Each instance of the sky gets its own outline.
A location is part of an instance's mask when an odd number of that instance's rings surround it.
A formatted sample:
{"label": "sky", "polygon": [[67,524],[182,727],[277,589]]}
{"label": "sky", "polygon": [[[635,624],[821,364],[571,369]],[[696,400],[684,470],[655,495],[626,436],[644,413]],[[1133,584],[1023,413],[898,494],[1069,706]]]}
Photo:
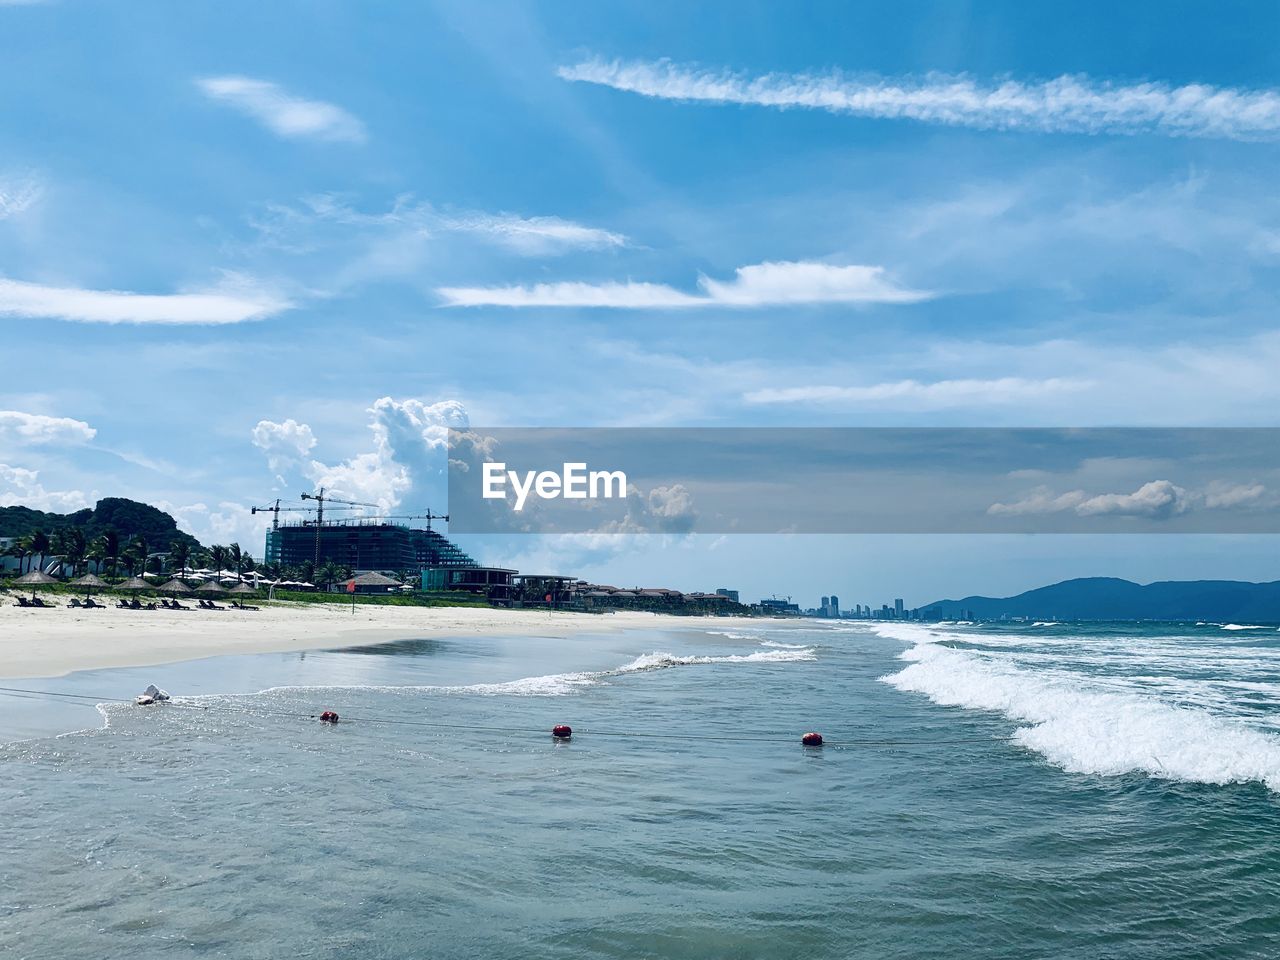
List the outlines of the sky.
{"label": "sky", "polygon": [[[158,504],[206,543],[236,541],[260,553],[263,519],[247,509],[319,487],[399,513],[441,512],[442,440],[447,427],[1274,426],[1280,387],[1274,292],[1280,260],[1280,204],[1272,187],[1280,143],[1280,9],[1264,4],[811,3],[413,3],[0,0],[0,501],[65,512],[116,495]],[[458,538],[483,561],[631,585],[741,589],[746,596],[793,595],[807,606],[833,591],[847,603],[1011,593],[1070,576],[1277,579],[1274,536],[706,536]],[[1099,486],[1081,497],[1134,495]]]}

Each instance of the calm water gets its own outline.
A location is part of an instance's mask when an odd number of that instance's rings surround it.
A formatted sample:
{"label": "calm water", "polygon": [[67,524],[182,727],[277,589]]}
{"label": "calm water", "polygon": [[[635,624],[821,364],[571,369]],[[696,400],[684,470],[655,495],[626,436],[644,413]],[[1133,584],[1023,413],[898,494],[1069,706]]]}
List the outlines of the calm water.
{"label": "calm water", "polygon": [[[721,631],[630,632],[564,641],[542,638],[408,642],[360,651],[237,658],[14,684],[101,696],[130,695],[152,680],[181,696],[173,707],[58,707],[44,700],[0,699],[0,723],[9,736],[38,733],[52,724],[87,728],[0,747],[0,951],[5,957],[114,958],[161,950],[166,958],[784,957],[1273,957],[1280,943],[1280,632],[1208,625],[850,626],[751,623]],[[333,729],[301,718],[325,710],[404,723],[345,722]],[[560,721],[586,732],[559,746],[545,732]],[[663,734],[778,737],[782,740],[678,740]],[[814,728],[834,742],[806,751],[796,739]]]}

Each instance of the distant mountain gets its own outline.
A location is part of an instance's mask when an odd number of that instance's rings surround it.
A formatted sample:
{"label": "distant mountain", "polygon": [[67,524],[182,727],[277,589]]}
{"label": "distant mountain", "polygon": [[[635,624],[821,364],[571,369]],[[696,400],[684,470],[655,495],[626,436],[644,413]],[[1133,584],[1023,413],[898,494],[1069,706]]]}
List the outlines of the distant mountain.
{"label": "distant mountain", "polygon": [[1165,581],[1143,585],[1116,578],[1080,578],[1035,589],[1007,598],[972,596],[959,600],[942,600],[920,607],[934,615],[949,618],[959,617],[961,611],[970,611],[978,618],[1025,617],[1041,620],[1064,619],[1180,619],[1246,623],[1262,621],[1280,622],[1280,582],[1257,583],[1236,581]]}
{"label": "distant mountain", "polygon": [[0,507],[0,537],[21,537],[41,529],[48,534],[74,527],[81,527],[89,541],[113,527],[120,535],[122,542],[140,534],[145,539],[153,552],[165,551],[173,540],[184,540],[195,550],[202,547],[193,536],[179,530],[173,516],[147,504],[123,498],[103,498],[91,509],[85,509],[68,514],[49,513],[20,506]]}

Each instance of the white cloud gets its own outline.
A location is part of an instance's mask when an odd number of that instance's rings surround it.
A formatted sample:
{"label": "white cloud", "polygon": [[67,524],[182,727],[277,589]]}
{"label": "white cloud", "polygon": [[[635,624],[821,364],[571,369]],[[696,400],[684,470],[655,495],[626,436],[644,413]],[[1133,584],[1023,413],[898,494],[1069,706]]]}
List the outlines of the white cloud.
{"label": "white cloud", "polygon": [[164,500],[155,500],[153,505],[173,516],[179,528],[195,537],[206,546],[237,544],[257,559],[262,557],[265,546],[265,532],[269,524],[265,515],[255,516],[249,511],[251,506],[231,501],[220,501],[214,509],[203,502],[177,504]]}
{"label": "white cloud", "polygon": [[744,402],[756,404],[800,404],[865,405],[886,403],[916,408],[939,408],[960,405],[1006,404],[1088,389],[1092,385],[1089,381],[1063,378],[1051,378],[1040,380],[1012,377],[992,379],[963,379],[922,382],[912,379],[861,386],[818,385],[783,388],[765,388],[751,391],[743,395]]}
{"label": "white cloud", "polygon": [[315,446],[317,441],[310,426],[296,421],[291,418],[279,423],[264,419],[255,426],[251,434],[253,444],[267,454],[270,467],[274,471],[279,471],[307,456]]}
{"label": "white cloud", "polygon": [[86,422],[64,417],[56,417],[11,410],[0,410],[0,443],[29,445],[45,444],[76,445],[86,443],[95,437],[97,431]]}
{"label": "white cloud", "polygon": [[441,218],[440,224],[444,228],[477,235],[524,255],[541,255],[576,249],[606,249],[626,246],[628,241],[625,235],[551,216],[522,217],[512,214],[495,214],[475,213]]}
{"label": "white cloud", "polygon": [[266,452],[273,471],[298,465],[303,477],[336,496],[372,505],[384,513],[405,503],[415,512],[431,507],[442,510],[446,502],[446,474],[448,430],[468,426],[466,410],[456,399],[430,403],[412,398],[401,400],[383,396],[367,410],[373,449],[355,454],[333,464],[314,459],[303,460],[317,443],[310,426],[289,419],[281,423],[263,420],[253,429],[253,443]]}
{"label": "white cloud", "polygon": [[311,138],[328,141],[364,142],[367,134],[360,120],[342,108],[330,103],[300,98],[289,93],[275,83],[243,76],[230,75],[197,79],[197,86],[210,98],[227,104],[257,120],[277,135],[288,138]]}
{"label": "white cloud", "polygon": [[48,490],[39,481],[38,471],[8,465],[0,462],[0,506],[24,506],[38,510],[65,513],[91,506],[99,495],[95,492],[87,494],[78,490],[64,491]]}
{"label": "white cloud", "polygon": [[1055,496],[1047,487],[1039,487],[1023,500],[1008,504],[1002,503],[991,504],[987,512],[991,515],[1034,515],[1072,511],[1083,517],[1109,515],[1146,517],[1156,519],[1163,519],[1188,512],[1201,497],[1168,480],[1157,480],[1146,483],[1131,493],[1107,493],[1090,496],[1079,489]]}
{"label": "white cloud", "polygon": [[[306,252],[319,243],[333,243],[353,239],[413,247],[439,233],[465,234],[524,256],[549,256],[576,250],[614,249],[629,245],[626,235],[555,216],[523,216],[509,212],[493,213],[478,211],[442,211],[428,203],[414,201],[411,196],[399,196],[387,211],[370,213],[357,209],[333,193],[304,197],[301,206],[271,205],[265,215],[252,222],[267,243],[278,248]],[[333,224],[347,229],[338,237],[318,236],[320,224]],[[418,257],[410,257],[408,269],[416,270],[421,267]]]}
{"label": "white cloud", "polygon": [[1056,495],[1047,487],[1042,486],[1035,489],[1028,497],[1013,503],[995,503],[988,508],[987,513],[996,516],[1008,516],[1037,515],[1062,512],[1073,509],[1086,499],[1086,494],[1082,491],[1078,490]]}
{"label": "white cloud", "polygon": [[1259,483],[1241,484],[1237,485],[1218,483],[1209,486],[1204,495],[1205,507],[1212,508],[1229,509],[1259,505],[1267,493],[1266,487]]}
{"label": "white cloud", "polygon": [[40,198],[43,191],[40,183],[33,178],[21,178],[10,180],[0,180],[0,220],[4,220],[21,214],[33,206]]}
{"label": "white cloud", "polygon": [[1012,80],[983,84],[968,77],[931,74],[916,78],[852,77],[839,72],[824,74],[767,74],[756,77],[680,66],[666,60],[625,62],[594,59],[557,70],[565,80],[596,84],[649,97],[679,101],[810,109],[874,118],[899,119],[984,129],[1123,134],[1153,132],[1169,135],[1250,140],[1274,139],[1280,132],[1280,91],[1245,90],[1196,84],[1174,87],[1158,82],[1122,84],[1095,81],[1087,77],[1064,76],[1044,82],[1025,83]]}
{"label": "white cloud", "polygon": [[58,319],[94,323],[227,324],[263,318],[283,311],[292,306],[289,302],[262,291],[233,288],[200,292],[156,295],[130,292],[51,286],[12,280],[0,279],[0,316]]}
{"label": "white cloud", "polygon": [[1134,492],[1126,494],[1104,494],[1085,499],[1074,508],[1080,516],[1113,515],[1143,516],[1161,518],[1184,513],[1190,508],[1190,498],[1187,490],[1167,480],[1159,480],[1146,483]]}
{"label": "white cloud", "polygon": [[934,294],[900,287],[887,278],[882,266],[834,265],[812,262],[768,262],[738,268],[732,281],[717,281],[705,276],[699,278],[700,295],[684,292],[667,285],[629,281],[600,283],[565,282],[495,287],[444,287],[437,290],[448,306],[559,307],[594,307],[628,309],[722,306],[743,308],[784,305],[830,303],[909,303],[929,299]]}

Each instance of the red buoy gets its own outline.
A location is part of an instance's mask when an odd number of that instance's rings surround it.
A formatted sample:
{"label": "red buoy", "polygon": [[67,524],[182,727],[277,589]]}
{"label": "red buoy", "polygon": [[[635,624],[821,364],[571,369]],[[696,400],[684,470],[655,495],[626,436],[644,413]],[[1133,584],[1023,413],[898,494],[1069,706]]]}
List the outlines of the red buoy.
{"label": "red buoy", "polygon": [[335,724],[339,722],[339,715],[333,711],[325,710],[319,717],[320,722],[325,723]]}
{"label": "red buoy", "polygon": [[823,738],[820,733],[812,732],[807,732],[802,737],[802,744],[811,747],[823,746]]}
{"label": "red buoy", "polygon": [[571,738],[572,734],[572,728],[568,725],[561,724],[553,726],[552,731],[553,738],[560,740],[567,740]]}

